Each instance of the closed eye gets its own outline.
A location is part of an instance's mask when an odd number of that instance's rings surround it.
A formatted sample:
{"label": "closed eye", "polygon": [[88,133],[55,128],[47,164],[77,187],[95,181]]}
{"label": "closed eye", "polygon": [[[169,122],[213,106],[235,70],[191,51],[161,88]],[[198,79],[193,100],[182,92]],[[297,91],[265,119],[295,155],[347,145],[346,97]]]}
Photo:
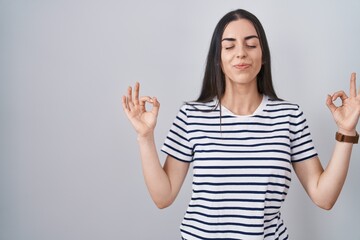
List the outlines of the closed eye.
{"label": "closed eye", "polygon": [[235,47],[233,46],[228,46],[230,47],[225,47],[226,50],[229,50]]}

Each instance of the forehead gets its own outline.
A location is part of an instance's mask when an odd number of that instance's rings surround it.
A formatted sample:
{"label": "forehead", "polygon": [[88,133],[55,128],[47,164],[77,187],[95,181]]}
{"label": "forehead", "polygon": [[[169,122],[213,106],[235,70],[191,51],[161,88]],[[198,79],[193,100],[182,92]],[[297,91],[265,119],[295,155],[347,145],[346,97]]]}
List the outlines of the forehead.
{"label": "forehead", "polygon": [[225,28],[222,37],[243,38],[247,36],[253,35],[258,36],[258,35],[254,26],[249,20],[245,19],[239,19],[229,23]]}

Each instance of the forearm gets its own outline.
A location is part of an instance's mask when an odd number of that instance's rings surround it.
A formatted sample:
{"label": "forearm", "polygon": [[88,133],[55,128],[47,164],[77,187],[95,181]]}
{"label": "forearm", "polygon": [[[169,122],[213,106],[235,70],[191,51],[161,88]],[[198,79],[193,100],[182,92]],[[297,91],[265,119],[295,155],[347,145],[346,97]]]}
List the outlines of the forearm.
{"label": "forearm", "polygon": [[338,142],[336,141],[333,152],[332,156],[327,166],[320,176],[318,182],[316,194],[316,202],[324,208],[329,209],[334,205],[341,191],[345,181],[349,167],[351,154],[353,145],[352,143]]}
{"label": "forearm", "polygon": [[171,194],[171,185],[169,179],[160,162],[157,151],[154,139],[154,135],[151,134],[145,137],[138,136],[138,140],[142,164],[142,168],[145,181],[150,194],[153,200],[158,207],[161,208],[165,207]]}

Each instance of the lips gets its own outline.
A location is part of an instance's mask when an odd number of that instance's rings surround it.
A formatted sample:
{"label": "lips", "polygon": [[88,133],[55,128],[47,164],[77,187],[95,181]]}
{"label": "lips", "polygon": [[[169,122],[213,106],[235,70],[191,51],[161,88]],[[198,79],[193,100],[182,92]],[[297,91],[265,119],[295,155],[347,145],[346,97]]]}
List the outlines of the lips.
{"label": "lips", "polygon": [[243,70],[248,68],[252,65],[248,64],[243,63],[235,65],[234,66],[235,68],[241,70]]}

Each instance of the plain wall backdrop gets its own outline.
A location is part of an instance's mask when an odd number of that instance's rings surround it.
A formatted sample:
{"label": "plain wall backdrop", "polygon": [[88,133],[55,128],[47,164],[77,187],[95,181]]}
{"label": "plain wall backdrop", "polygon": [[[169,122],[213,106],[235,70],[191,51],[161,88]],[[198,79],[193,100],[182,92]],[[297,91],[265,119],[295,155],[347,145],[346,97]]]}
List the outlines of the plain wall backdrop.
{"label": "plain wall backdrop", "polygon": [[[301,106],[307,118],[322,164],[326,166],[333,150],[336,126],[325,104],[326,95],[342,89],[348,92],[350,75],[354,70],[360,77],[360,0],[288,1],[284,0],[264,1],[254,0],[244,1],[186,0],[182,1],[80,0],[48,1],[0,0],[0,236],[0,240],[93,240],[104,239],[165,240],[180,239],[179,226],[191,195],[191,170],[175,203],[167,209],[158,210],[151,200],[144,183],[135,133],[122,110],[121,97],[129,86],[138,81],[142,84],[142,94],[158,97],[161,106],[156,133],[156,142],[159,150],[181,104],[185,101],[196,99],[200,91],[205,62],[212,32],[220,18],[232,9],[243,8],[252,12],[260,19],[266,31],[272,55],[274,85],[279,96]],[[359,146],[355,145],[347,181],[335,206],[329,213],[312,204],[293,172],[292,186],[282,211],[292,240],[316,240],[359,239],[360,213],[360,155]],[[165,156],[159,152],[162,162]]]}

